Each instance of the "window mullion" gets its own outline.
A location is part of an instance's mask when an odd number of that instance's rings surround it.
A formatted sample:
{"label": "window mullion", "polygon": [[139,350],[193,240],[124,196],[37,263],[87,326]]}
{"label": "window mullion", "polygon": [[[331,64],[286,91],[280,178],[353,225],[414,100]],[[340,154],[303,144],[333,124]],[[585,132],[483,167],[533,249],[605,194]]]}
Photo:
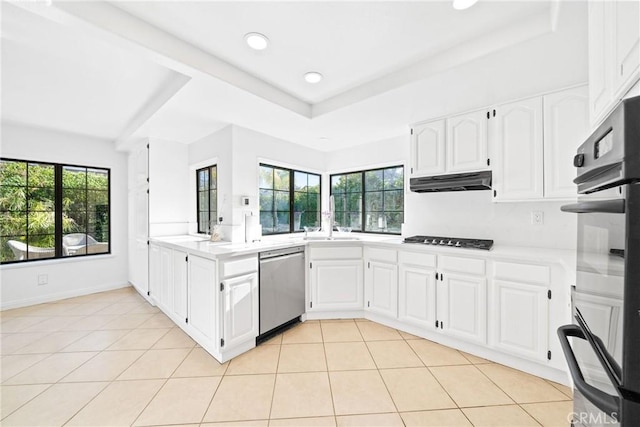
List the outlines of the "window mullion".
{"label": "window mullion", "polygon": [[289,232],[292,233],[294,232],[294,199],[295,195],[294,194],[294,171],[289,169]]}
{"label": "window mullion", "polygon": [[[59,258],[63,256],[63,209],[62,205],[63,193],[63,180],[62,165],[56,164],[54,168],[54,225],[55,257]],[[88,202],[85,194],[85,209]],[[86,177],[85,178],[85,193],[87,188]],[[88,211],[84,215],[88,215]]]}

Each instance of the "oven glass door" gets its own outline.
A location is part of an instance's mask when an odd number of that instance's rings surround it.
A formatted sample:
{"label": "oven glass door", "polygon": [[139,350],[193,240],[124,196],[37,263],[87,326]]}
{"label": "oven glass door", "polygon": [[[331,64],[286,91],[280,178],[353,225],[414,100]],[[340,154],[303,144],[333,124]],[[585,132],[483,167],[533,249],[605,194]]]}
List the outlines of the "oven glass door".
{"label": "oven glass door", "polygon": [[[591,196],[583,196],[578,202],[587,208],[578,214],[577,259],[577,274],[575,287],[572,293],[572,307],[574,318],[581,316],[585,325],[580,325],[599,339],[599,344],[621,367],[622,363],[622,313],[624,293],[624,272],[625,228],[624,199],[611,199],[604,201],[593,200]],[[573,348],[586,382],[603,391],[613,395],[618,394],[611,380],[612,371],[603,367],[592,345],[587,340],[573,339]]]}

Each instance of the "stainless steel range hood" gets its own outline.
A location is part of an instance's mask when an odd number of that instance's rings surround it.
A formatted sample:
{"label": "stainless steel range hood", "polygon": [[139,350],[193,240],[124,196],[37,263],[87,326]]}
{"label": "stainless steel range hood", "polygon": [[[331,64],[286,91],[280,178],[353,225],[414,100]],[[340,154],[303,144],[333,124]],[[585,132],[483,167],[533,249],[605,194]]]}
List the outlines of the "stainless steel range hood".
{"label": "stainless steel range hood", "polygon": [[459,191],[482,190],[491,190],[492,172],[490,171],[474,172],[424,177],[410,178],[410,190],[417,193],[430,192]]}

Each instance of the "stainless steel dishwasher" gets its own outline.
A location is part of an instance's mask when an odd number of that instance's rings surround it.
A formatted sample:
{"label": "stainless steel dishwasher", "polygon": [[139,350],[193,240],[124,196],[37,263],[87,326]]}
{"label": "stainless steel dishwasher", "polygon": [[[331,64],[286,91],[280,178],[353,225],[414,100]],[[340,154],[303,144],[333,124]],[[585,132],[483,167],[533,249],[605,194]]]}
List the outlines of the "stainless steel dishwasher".
{"label": "stainless steel dishwasher", "polygon": [[298,321],[300,316],[305,312],[305,260],[304,247],[300,246],[263,252],[259,254],[260,263],[259,282],[260,306],[260,322],[258,342],[262,341],[282,328]]}

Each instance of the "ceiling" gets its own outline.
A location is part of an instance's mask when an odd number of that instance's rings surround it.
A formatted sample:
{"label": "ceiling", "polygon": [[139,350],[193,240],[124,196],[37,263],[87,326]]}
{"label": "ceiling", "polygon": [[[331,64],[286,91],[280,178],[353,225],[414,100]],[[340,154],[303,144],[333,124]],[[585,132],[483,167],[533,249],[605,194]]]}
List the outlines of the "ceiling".
{"label": "ceiling", "polygon": [[[457,12],[448,1],[424,2],[387,2],[119,2],[116,6],[245,71],[308,103],[318,103],[348,90],[402,69],[460,43],[536,13],[549,10],[550,2],[481,2],[471,9]],[[267,36],[270,42],[266,51],[254,51],[245,44],[243,36],[250,32],[258,32]],[[325,78],[318,84],[309,84],[302,78],[306,71],[320,71]]]}
{"label": "ceiling", "polygon": [[[37,0],[26,2],[2,2],[2,120],[110,139],[121,149],[149,137],[191,143],[231,123],[324,151],[333,150],[404,134],[410,123],[586,80],[586,4],[576,2],[532,1],[482,1],[466,11],[454,11],[449,1],[401,2],[215,2],[211,1],[177,2],[64,2]],[[243,35],[254,30],[270,37],[269,48],[254,52],[244,44]],[[320,71],[326,78],[315,86],[305,82],[301,75],[310,70]]]}

